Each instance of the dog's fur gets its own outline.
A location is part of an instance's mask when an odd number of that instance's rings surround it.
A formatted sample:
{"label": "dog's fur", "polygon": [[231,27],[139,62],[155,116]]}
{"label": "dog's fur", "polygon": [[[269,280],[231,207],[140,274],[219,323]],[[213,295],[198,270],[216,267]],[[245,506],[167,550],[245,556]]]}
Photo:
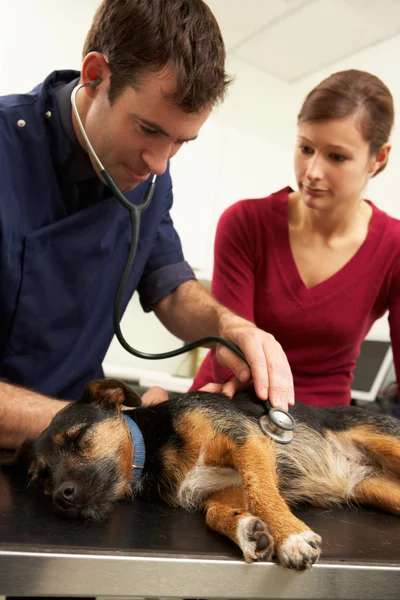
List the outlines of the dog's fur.
{"label": "dog's fur", "polygon": [[264,435],[258,425],[258,417],[264,412],[252,389],[241,393],[231,400],[222,395],[203,392],[190,393],[151,407],[141,407],[124,413],[137,423],[145,439],[146,459],[141,479],[132,493],[131,487],[132,469],[135,452],[129,431],[121,410],[122,403],[136,403],[134,392],[116,380],[103,380],[91,383],[79,400],[66,407],[56,415],[50,425],[35,442],[24,444],[12,462],[17,465],[28,458],[30,480],[41,485],[46,493],[52,495],[57,511],[66,516],[100,519],[109,514],[117,500],[131,495],[156,496],[173,505],[205,511],[206,521],[211,528],[227,536],[240,547],[247,561],[259,561],[275,557],[284,566],[301,569],[311,566],[320,555],[320,537],[292,514],[288,507],[305,501],[315,506],[324,507],[351,502],[374,506],[400,516],[400,420],[387,416],[369,414],[366,410],[354,407],[312,408],[298,403],[290,410],[297,422],[293,442],[288,445],[280,445]]}

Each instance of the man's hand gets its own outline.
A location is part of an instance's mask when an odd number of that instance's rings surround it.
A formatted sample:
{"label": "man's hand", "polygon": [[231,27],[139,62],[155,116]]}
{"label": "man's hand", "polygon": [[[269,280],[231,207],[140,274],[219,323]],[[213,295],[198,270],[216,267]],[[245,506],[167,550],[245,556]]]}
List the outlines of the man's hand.
{"label": "man's hand", "polygon": [[[221,365],[232,370],[241,384],[250,383],[253,378],[256,394],[261,399],[269,399],[272,405],[287,410],[289,404],[294,404],[294,395],[292,374],[285,353],[273,336],[255,327],[253,323],[236,315],[219,303],[196,281],[186,281],[157,303],[153,310],[163,324],[177,337],[187,342],[210,336],[219,335],[235,343],[245,355],[250,368],[230,350],[222,346],[217,346],[217,357]],[[223,386],[222,391],[231,396],[239,387],[238,381],[234,380]]]}
{"label": "man's hand", "polygon": [[142,406],[149,406],[157,404],[166,400],[168,400],[168,393],[165,389],[158,386],[155,386],[150,388],[143,394],[142,398]]}
{"label": "man's hand", "polygon": [[[281,346],[272,335],[260,330],[252,323],[227,311],[221,317],[219,335],[233,342],[239,347],[246,357],[249,367],[228,348],[219,344],[216,350],[217,359],[222,366],[230,369],[235,374],[235,378],[223,385],[220,390],[230,397],[243,386],[253,380],[257,396],[261,399],[269,399],[273,407],[280,408],[287,410],[289,405],[294,405],[294,394],[293,379],[287,358]],[[217,391],[215,387],[213,391]]]}

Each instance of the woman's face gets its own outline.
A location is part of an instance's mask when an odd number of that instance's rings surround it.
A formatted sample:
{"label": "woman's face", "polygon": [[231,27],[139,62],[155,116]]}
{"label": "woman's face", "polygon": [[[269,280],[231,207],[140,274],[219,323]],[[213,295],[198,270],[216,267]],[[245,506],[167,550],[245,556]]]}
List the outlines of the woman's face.
{"label": "woman's face", "polygon": [[298,136],[295,154],[295,171],[297,184],[303,201],[306,206],[317,209],[328,209],[342,205],[353,205],[359,201],[364,187],[369,176],[373,174],[380,166],[375,157],[370,154],[369,145],[362,135],[355,117],[343,119],[336,119],[312,122],[300,122],[298,129]]}

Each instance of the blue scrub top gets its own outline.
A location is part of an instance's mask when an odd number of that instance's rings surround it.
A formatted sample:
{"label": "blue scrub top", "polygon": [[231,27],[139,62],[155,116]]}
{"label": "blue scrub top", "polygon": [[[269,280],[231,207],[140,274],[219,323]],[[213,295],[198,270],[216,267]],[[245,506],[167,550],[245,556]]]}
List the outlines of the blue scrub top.
{"label": "blue scrub top", "polygon": [[[112,313],[115,296],[128,253],[131,234],[129,213],[117,200],[107,194],[89,205],[71,207],[60,179],[71,152],[71,146],[61,121],[55,90],[80,76],[77,71],[59,71],[53,73],[31,93],[0,98],[0,320],[0,378],[50,396],[66,399],[75,399],[88,382],[102,375],[101,364],[113,336]],[[149,311],[155,303],[185,281],[194,278],[194,274],[184,259],[180,242],[169,213],[172,205],[172,185],[169,170],[158,178],[152,204],[143,214],[137,254],[122,305],[124,311],[134,291],[138,290],[143,309]],[[125,196],[133,203],[142,203],[147,182]]]}

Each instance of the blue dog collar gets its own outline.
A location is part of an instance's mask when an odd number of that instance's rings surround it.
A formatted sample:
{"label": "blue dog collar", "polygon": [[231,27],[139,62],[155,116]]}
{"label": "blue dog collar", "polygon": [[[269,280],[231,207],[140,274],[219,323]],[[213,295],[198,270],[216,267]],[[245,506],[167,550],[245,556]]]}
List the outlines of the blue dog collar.
{"label": "blue dog collar", "polygon": [[145,462],[145,456],[146,456],[144,440],[143,436],[138,426],[134,420],[127,415],[123,415],[128,426],[133,444],[134,448],[134,461],[132,465],[132,478],[131,487],[134,488],[140,480],[144,466]]}

